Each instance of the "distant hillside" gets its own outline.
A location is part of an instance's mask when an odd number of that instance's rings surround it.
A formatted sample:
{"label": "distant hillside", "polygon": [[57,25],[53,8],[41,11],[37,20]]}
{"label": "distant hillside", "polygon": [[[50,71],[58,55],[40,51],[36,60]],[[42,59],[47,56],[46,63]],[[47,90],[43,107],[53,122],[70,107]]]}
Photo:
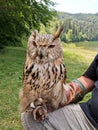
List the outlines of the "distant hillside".
{"label": "distant hillside", "polygon": [[[73,14],[62,12],[57,12],[57,16],[55,18],[54,16],[53,22],[52,20],[49,26],[50,27],[45,27],[45,29],[44,29],[46,33],[50,33],[55,31],[58,27],[59,25],[60,27],[61,23],[64,23],[65,24],[62,35],[61,36],[62,41],[69,43],[69,42],[73,42],[88,41],[98,41],[98,13],[94,14],[83,14],[81,13]],[[44,28],[40,29],[43,30],[43,29]]]}
{"label": "distant hillside", "polygon": [[93,23],[97,23],[98,25],[98,13],[94,14],[88,13],[89,14],[79,13],[73,14],[62,12],[58,12],[58,18],[64,20],[66,18],[70,18],[81,21]]}
{"label": "distant hillside", "polygon": [[90,41],[94,41],[98,40],[98,13],[94,14],[83,14],[81,13],[73,14],[62,12],[58,12],[57,15],[57,20],[61,22],[61,21],[65,23],[64,32],[66,33],[62,36],[62,40],[66,41],[64,42],[69,42],[73,41],[73,42],[86,40]]}
{"label": "distant hillside", "polygon": [[41,32],[46,33],[54,33],[61,24],[62,23],[64,23],[64,27],[63,32],[61,36],[61,40],[68,43],[72,42],[89,41],[98,41],[98,13],[94,14],[84,14],[80,13],[76,14],[72,14],[63,12],[57,12],[57,14],[54,18],[50,23],[48,27],[43,27],[42,25]]}

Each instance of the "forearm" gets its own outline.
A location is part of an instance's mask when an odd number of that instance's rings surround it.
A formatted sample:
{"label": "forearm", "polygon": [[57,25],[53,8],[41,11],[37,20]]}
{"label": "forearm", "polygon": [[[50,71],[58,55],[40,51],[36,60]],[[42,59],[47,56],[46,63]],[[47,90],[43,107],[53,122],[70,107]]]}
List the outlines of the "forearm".
{"label": "forearm", "polygon": [[71,103],[72,102],[76,102],[82,99],[86,93],[92,90],[94,86],[94,81],[84,76],[82,76],[77,79],[70,82],[69,84],[65,85],[64,86],[66,96],[67,100],[67,104]]}

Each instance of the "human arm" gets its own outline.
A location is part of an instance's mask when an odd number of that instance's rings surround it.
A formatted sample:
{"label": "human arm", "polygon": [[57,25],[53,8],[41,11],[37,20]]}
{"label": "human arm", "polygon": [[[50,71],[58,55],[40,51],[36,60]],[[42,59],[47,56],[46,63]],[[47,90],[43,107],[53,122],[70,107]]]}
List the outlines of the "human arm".
{"label": "human arm", "polygon": [[67,104],[71,103],[72,102],[76,102],[82,99],[82,96],[83,98],[85,94],[93,89],[95,81],[98,80],[98,55],[96,55],[94,59],[88,68],[80,78],[79,76],[79,78],[72,81],[66,85],[64,85],[65,92],[67,99]]}
{"label": "human arm", "polygon": [[[74,80],[67,84],[67,87],[66,85],[64,86],[65,92],[67,99],[67,104],[74,102],[77,102],[83,98],[85,94],[89,92],[93,89],[94,85],[94,81],[89,78],[85,77],[86,76],[83,76],[79,77],[80,78]],[[82,85],[82,89],[81,87]]]}

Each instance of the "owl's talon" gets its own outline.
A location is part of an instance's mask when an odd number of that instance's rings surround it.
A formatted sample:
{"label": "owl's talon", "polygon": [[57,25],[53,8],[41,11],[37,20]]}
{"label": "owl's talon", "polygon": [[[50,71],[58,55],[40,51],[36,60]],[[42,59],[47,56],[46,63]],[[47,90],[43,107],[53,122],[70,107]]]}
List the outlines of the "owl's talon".
{"label": "owl's talon", "polygon": [[34,120],[45,120],[47,113],[46,107],[45,109],[43,106],[37,106],[33,111]]}
{"label": "owl's talon", "polygon": [[35,106],[33,102],[30,104],[30,105],[31,108],[35,108]]}

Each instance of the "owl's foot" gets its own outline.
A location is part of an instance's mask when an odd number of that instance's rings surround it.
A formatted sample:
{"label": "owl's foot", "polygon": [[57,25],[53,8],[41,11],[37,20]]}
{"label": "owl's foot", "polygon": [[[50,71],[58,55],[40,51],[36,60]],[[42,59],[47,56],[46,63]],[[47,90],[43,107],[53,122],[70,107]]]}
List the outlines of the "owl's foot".
{"label": "owl's foot", "polygon": [[41,106],[37,106],[33,111],[33,115],[35,120],[41,120],[42,121],[43,119],[44,121],[47,115],[47,109],[45,107]]}
{"label": "owl's foot", "polygon": [[41,98],[37,99],[34,103],[32,101],[31,105],[30,105],[33,110],[33,115],[35,120],[45,120],[47,113],[47,109],[45,101]]}

